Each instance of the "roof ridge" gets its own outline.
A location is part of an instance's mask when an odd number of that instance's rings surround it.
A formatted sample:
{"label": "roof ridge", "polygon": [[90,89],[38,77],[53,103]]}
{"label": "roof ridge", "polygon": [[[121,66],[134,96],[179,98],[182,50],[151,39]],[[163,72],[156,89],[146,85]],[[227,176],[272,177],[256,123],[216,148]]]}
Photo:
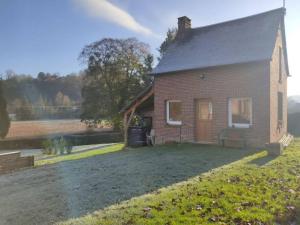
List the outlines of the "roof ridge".
{"label": "roof ridge", "polygon": [[279,7],[281,8],[278,8],[271,10],[260,13],[255,14],[244,17],[239,18],[235,19],[233,19],[226,21],[216,23],[199,27],[192,28],[191,30],[193,31],[202,29],[207,28],[209,28],[215,26],[223,25],[229,23],[239,22],[245,20],[252,19],[250,18],[257,17],[264,16],[264,15],[273,13],[277,11],[282,11],[284,13],[286,9],[283,7]]}

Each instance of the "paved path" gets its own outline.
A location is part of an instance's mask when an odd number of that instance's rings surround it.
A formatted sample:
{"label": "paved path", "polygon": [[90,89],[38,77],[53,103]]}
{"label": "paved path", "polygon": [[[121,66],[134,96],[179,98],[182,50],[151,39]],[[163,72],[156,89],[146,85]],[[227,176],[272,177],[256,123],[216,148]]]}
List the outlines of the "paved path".
{"label": "paved path", "polygon": [[239,159],[247,155],[246,151],[241,150],[219,149],[192,145],[188,149],[178,148],[141,148],[106,154],[80,160],[64,162],[48,166],[30,169],[0,176],[0,225],[35,225],[52,224],[57,221],[61,221],[74,217],[78,217],[116,203],[123,200],[127,200],[135,196],[139,196],[162,187],[168,186],[177,182],[183,181],[207,171]]}

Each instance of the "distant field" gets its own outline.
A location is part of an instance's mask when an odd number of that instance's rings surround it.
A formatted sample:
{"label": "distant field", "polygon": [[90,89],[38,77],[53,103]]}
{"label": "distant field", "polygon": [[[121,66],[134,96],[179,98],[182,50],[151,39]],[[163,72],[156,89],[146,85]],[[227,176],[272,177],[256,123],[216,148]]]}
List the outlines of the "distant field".
{"label": "distant field", "polygon": [[7,138],[22,138],[27,137],[44,136],[56,134],[60,134],[73,133],[82,132],[86,131],[86,126],[85,124],[80,122],[80,120],[44,120],[42,121],[13,121],[12,120],[10,129]]}

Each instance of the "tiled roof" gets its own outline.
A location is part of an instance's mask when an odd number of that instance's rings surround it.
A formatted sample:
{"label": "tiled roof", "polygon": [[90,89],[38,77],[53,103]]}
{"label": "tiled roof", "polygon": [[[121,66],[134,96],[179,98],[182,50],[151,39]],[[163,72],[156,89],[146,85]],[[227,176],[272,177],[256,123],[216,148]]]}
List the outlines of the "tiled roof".
{"label": "tiled roof", "polygon": [[210,67],[233,64],[264,60],[271,58],[275,44],[277,32],[280,24],[284,16],[285,12],[285,8],[281,8],[259,14],[239,19],[198,28],[193,28],[187,31],[183,39],[177,39],[170,45],[165,54],[157,66],[151,73],[156,74],[178,71],[205,68]]}

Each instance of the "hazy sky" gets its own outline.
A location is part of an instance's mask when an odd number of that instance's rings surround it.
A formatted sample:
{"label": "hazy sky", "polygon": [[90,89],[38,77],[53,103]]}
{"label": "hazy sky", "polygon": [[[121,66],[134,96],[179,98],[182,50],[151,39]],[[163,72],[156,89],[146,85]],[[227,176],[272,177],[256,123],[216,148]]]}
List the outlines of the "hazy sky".
{"label": "hazy sky", "polygon": [[[140,40],[149,44],[153,53],[157,55],[157,49],[162,41],[168,28],[177,26],[177,17],[185,15],[191,18],[193,27],[197,27],[246,16],[282,7],[283,1],[277,0],[184,0],[75,0],[0,0],[0,73],[12,68],[15,72],[35,75],[41,71],[53,73],[57,72],[63,75],[83,69],[85,65],[80,65],[77,59],[80,51],[85,45],[105,37],[123,38],[136,37]],[[299,44],[300,36],[300,0],[286,0],[287,13],[286,18],[286,29],[290,72],[293,77],[289,79],[289,95],[300,94],[300,65],[299,58],[300,48]]]}

